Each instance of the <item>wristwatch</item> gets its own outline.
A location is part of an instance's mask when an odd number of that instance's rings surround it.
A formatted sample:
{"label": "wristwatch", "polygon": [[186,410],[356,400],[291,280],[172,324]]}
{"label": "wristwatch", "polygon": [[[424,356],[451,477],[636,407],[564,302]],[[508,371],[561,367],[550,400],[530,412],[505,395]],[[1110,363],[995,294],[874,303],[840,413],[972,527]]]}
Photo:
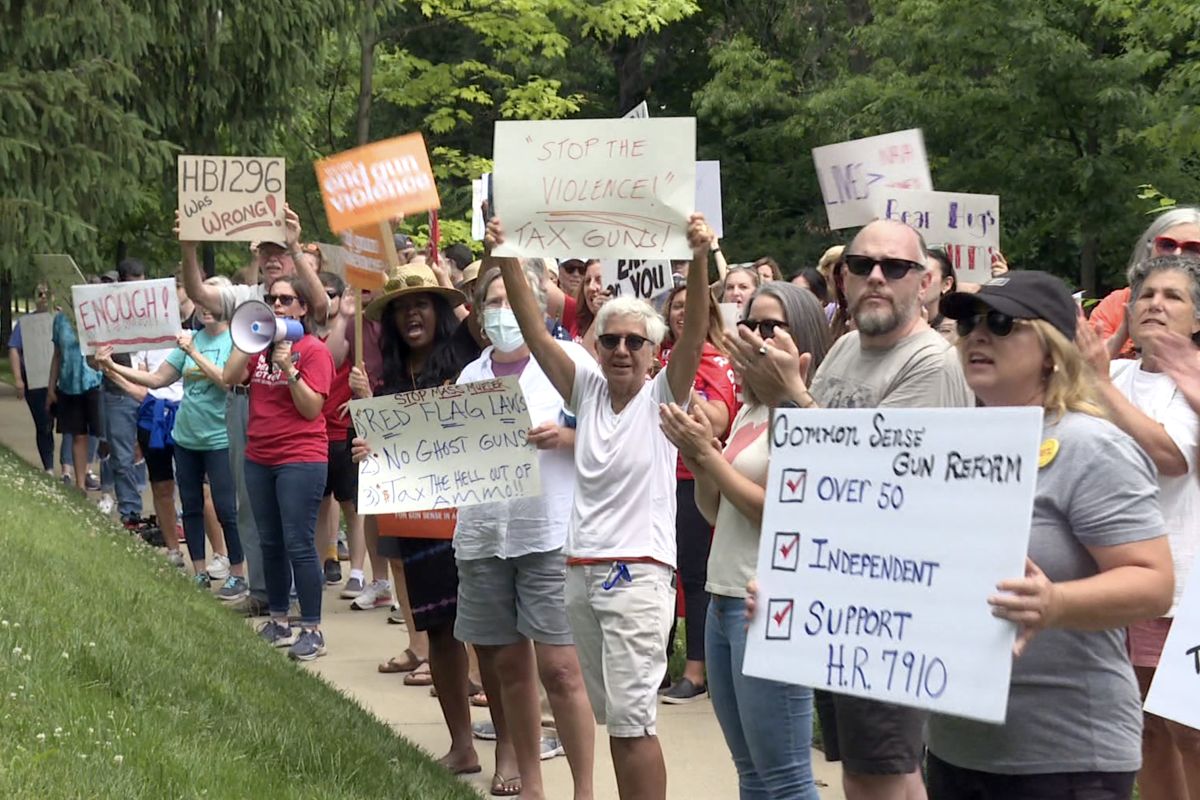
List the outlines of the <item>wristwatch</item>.
{"label": "wristwatch", "polygon": [[288,383],[293,385],[299,383],[301,378],[298,370],[293,370],[288,376]]}

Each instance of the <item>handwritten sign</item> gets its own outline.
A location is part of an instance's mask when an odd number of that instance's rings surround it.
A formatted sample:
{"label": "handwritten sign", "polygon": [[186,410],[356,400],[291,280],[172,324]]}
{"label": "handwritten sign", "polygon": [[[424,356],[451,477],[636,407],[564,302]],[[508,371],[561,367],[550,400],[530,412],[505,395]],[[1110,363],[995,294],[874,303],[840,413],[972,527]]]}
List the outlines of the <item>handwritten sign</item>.
{"label": "handwritten sign", "polygon": [[998,581],[1024,575],[1043,414],[1037,407],[994,409],[913,409],[775,410],[770,429],[771,456],[757,570],[759,612],[748,631],[745,674],[997,723],[1005,718],[1016,626],[992,616],[987,600]]}
{"label": "handwritten sign", "polygon": [[382,235],[377,226],[351,230],[341,234],[345,281],[352,287],[369,290],[376,290],[385,286],[388,264]]}
{"label": "handwritten sign", "polygon": [[1145,710],[1189,727],[1200,729],[1200,555],[1192,564],[1189,578],[1165,643],[1160,661],[1146,699]]}
{"label": "handwritten sign", "polygon": [[877,216],[871,199],[882,189],[933,189],[922,133],[918,128],[813,148],[812,152],[831,230],[865,225]]}
{"label": "handwritten sign", "polygon": [[645,259],[691,258],[686,238],[687,221],[695,202],[695,120],[688,117],[636,120],[589,120],[497,122],[495,132],[494,196],[498,213],[504,217],[507,240],[495,255],[519,257],[581,257]]}
{"label": "handwritten sign", "polygon": [[22,343],[21,354],[26,376],[26,385],[28,389],[42,389],[48,387],[50,367],[53,354],[52,332],[54,315],[47,312],[29,314],[21,318],[19,322]]}
{"label": "handwritten sign", "polygon": [[351,229],[364,227],[400,216],[440,208],[440,203],[423,137],[417,132],[346,151],[314,163],[330,229],[339,234]]}
{"label": "handwritten sign", "polygon": [[377,514],[461,507],[541,494],[541,485],[536,448],[526,440],[531,425],[527,405],[515,375],[499,379],[438,387],[401,394],[351,401],[350,408],[356,432],[370,444],[373,454],[359,466],[359,513]]}
{"label": "handwritten sign", "polygon": [[602,280],[606,288],[614,298],[625,296],[650,300],[668,292],[673,288],[672,269],[671,262],[666,260],[643,261],[639,260],[606,260],[601,262]]}
{"label": "handwritten sign", "polygon": [[70,311],[67,307],[72,297],[71,287],[87,283],[82,273],[71,257],[65,254],[38,254],[33,257],[41,280],[46,283],[51,293],[53,306]]}
{"label": "handwritten sign", "polygon": [[184,241],[246,241],[284,237],[285,162],[283,158],[237,157],[180,155],[177,166],[178,207],[180,226],[180,239]]}
{"label": "handwritten sign", "polygon": [[181,324],[174,278],[78,286],[72,287],[74,310],[82,351],[90,356],[100,346],[111,346],[116,353],[120,353],[174,346]]}
{"label": "handwritten sign", "polygon": [[991,254],[999,249],[1000,217],[1000,197],[992,195],[926,191],[885,189],[872,195],[871,202],[878,218],[900,221],[920,231],[929,246],[942,246],[946,248],[960,280],[981,283],[991,279]]}

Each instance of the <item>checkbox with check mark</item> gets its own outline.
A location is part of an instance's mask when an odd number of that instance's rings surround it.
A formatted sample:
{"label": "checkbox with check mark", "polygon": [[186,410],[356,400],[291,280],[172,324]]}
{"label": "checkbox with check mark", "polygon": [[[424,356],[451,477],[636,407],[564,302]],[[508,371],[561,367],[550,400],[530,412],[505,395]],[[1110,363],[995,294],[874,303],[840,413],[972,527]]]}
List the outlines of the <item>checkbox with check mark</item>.
{"label": "checkbox with check mark", "polygon": [[782,473],[780,488],[779,503],[800,503],[804,501],[807,479],[807,469],[785,468]]}
{"label": "checkbox with check mark", "polygon": [[791,634],[794,604],[794,600],[789,598],[772,598],[768,600],[767,611],[767,623],[765,636],[766,640],[790,640]]}
{"label": "checkbox with check mark", "polygon": [[798,568],[798,561],[800,537],[799,532],[776,532],[772,557],[772,569],[796,572]]}

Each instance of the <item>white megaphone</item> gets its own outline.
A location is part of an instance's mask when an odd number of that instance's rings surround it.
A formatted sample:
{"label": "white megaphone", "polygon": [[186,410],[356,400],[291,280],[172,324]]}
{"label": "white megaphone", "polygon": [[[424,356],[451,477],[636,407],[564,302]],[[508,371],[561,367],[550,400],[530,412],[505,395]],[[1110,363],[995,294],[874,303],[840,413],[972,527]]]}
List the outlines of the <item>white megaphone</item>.
{"label": "white megaphone", "polygon": [[297,320],[275,316],[273,310],[264,302],[257,300],[250,300],[237,307],[230,320],[230,331],[234,346],[239,350],[251,355],[262,352],[276,342],[285,340],[294,342],[305,336],[302,324]]}

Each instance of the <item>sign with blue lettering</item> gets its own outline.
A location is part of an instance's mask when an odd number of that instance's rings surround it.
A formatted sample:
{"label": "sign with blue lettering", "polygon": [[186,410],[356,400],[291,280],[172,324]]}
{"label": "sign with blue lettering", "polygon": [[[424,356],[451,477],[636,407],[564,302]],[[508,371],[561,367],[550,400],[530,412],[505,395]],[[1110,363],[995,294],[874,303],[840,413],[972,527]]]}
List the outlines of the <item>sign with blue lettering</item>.
{"label": "sign with blue lettering", "polygon": [[757,569],[759,611],[749,629],[744,670],[749,675],[997,723],[1005,719],[1016,625],[993,617],[987,600],[1000,580],[1024,576],[1043,416],[1041,408],[775,410],[770,429],[771,455]]}
{"label": "sign with blue lettering", "polygon": [[1192,563],[1183,594],[1175,613],[1163,650],[1162,655],[1145,703],[1146,711],[1192,728],[1200,728],[1200,555]]}
{"label": "sign with blue lettering", "polygon": [[877,217],[905,223],[919,231],[929,246],[945,247],[960,280],[983,284],[991,279],[991,257],[1000,247],[1000,197],[992,195],[915,190],[885,189],[874,195],[871,200]]}
{"label": "sign with blue lettering", "polygon": [[911,129],[813,148],[812,153],[831,229],[840,229],[864,225],[876,218],[878,214],[872,201],[881,191],[902,189],[933,190],[933,185],[921,130]]}
{"label": "sign with blue lettering", "polygon": [[526,439],[531,425],[527,404],[515,375],[501,378],[352,401],[349,407],[356,433],[370,444],[372,454],[359,465],[358,511],[362,514],[399,513],[462,507],[542,494],[536,447]]}

